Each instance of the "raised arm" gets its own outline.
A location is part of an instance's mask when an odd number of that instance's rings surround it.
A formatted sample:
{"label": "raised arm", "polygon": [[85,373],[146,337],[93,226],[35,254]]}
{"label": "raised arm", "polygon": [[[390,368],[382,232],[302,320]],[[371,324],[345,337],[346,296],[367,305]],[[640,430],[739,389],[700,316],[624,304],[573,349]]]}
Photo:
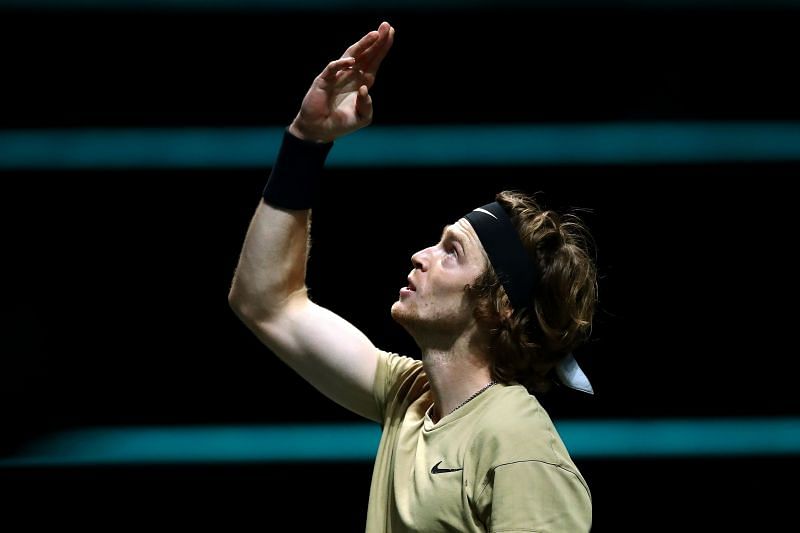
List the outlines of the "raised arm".
{"label": "raised arm", "polygon": [[377,31],[371,31],[347,49],[340,59],[331,61],[314,81],[304,99],[297,116],[289,127],[265,192],[265,200],[260,202],[249,226],[229,295],[231,307],[245,324],[282,360],[324,394],[349,410],[372,420],[379,421],[372,390],[377,362],[377,350],[362,333],[342,318],[310,301],[305,286],[305,277],[310,225],[310,198],[304,198],[305,184],[300,182],[310,174],[319,173],[332,142],[337,138],[368,125],[372,119],[372,102],[369,93],[381,62],[392,45],[395,30],[384,21]]}

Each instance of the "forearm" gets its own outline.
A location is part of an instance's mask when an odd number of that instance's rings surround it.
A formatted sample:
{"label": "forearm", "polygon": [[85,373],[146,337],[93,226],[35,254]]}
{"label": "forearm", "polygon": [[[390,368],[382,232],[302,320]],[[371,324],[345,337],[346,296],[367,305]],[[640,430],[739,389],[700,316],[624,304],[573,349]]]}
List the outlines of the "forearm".
{"label": "forearm", "polygon": [[308,253],[308,242],[310,219],[310,210],[290,210],[273,207],[261,201],[249,226],[229,295],[229,300],[234,310],[244,319],[256,320],[267,317],[285,305],[293,295],[305,294],[305,276]]}
{"label": "forearm", "polygon": [[279,152],[264,192],[264,200],[260,202],[247,233],[229,296],[229,300],[233,308],[243,320],[260,320],[283,308],[293,295],[305,295],[305,277],[309,237],[310,211],[324,163],[332,143],[320,143],[293,136],[291,126],[284,135]]}

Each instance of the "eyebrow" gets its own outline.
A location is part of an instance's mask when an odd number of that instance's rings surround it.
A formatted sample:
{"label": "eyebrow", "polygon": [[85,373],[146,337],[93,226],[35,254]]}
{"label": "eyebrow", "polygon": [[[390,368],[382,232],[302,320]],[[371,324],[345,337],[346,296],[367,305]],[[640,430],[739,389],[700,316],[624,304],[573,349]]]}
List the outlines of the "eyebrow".
{"label": "eyebrow", "polygon": [[445,225],[442,231],[441,239],[443,239],[447,234],[451,238],[459,242],[466,251],[467,246],[464,239],[451,230],[452,225]]}

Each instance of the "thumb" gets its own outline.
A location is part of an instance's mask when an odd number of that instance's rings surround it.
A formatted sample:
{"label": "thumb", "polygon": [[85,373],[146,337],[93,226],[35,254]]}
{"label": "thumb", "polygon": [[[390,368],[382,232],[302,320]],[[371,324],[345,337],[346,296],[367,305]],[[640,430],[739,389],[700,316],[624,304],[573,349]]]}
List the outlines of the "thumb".
{"label": "thumb", "polygon": [[369,95],[367,85],[361,85],[358,90],[356,101],[356,114],[360,120],[370,122],[372,119],[373,109],[371,96]]}

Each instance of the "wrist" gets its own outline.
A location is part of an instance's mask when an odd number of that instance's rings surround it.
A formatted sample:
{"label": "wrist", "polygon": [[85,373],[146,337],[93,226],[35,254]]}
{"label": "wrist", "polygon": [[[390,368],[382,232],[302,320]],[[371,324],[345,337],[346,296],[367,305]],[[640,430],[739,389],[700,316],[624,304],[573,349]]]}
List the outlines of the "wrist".
{"label": "wrist", "polygon": [[313,142],[298,138],[286,127],[276,161],[272,168],[269,179],[263,192],[263,200],[274,207],[298,210],[310,209],[314,203],[325,161],[333,143]]}
{"label": "wrist", "polygon": [[290,134],[299,139],[310,142],[323,143],[333,142],[334,138],[327,138],[314,132],[312,128],[310,128],[300,120],[296,118],[289,126],[287,130]]}

